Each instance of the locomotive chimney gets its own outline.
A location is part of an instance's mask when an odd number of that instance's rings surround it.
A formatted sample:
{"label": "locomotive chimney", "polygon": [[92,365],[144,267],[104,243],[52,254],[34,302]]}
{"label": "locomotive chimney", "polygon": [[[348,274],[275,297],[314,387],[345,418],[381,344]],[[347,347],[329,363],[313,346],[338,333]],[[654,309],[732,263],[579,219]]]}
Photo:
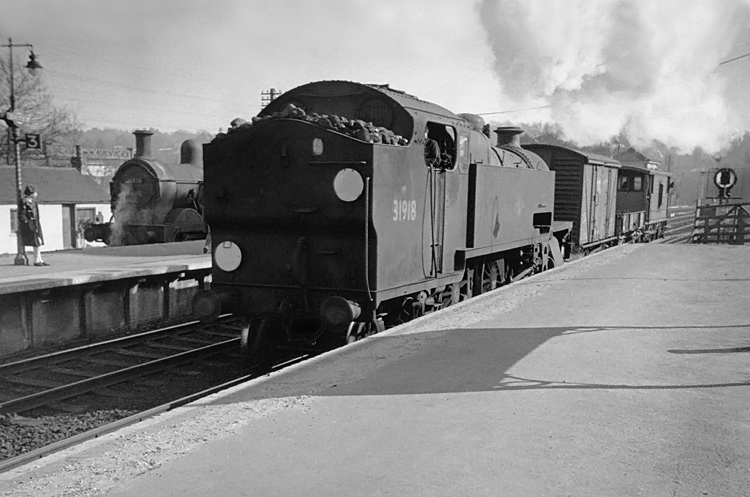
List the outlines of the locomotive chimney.
{"label": "locomotive chimney", "polygon": [[519,148],[521,147],[520,140],[520,135],[524,132],[521,128],[513,126],[507,127],[499,127],[494,130],[497,135],[497,147],[508,146]]}
{"label": "locomotive chimney", "polygon": [[151,148],[151,138],[154,132],[146,130],[137,130],[133,132],[136,138],[136,145],[135,158],[151,158],[152,151]]}
{"label": "locomotive chimney", "polygon": [[189,139],[183,142],[181,146],[181,164],[190,164],[201,168],[203,163],[202,158],[202,145],[197,140]]}

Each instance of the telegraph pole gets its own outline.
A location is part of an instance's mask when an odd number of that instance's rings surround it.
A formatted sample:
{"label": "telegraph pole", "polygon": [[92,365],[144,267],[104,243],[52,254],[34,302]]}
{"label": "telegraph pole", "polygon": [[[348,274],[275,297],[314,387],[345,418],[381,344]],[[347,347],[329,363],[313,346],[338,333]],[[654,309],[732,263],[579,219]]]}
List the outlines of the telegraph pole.
{"label": "telegraph pole", "polygon": [[261,108],[265,107],[283,92],[272,87],[269,91],[261,91]]}

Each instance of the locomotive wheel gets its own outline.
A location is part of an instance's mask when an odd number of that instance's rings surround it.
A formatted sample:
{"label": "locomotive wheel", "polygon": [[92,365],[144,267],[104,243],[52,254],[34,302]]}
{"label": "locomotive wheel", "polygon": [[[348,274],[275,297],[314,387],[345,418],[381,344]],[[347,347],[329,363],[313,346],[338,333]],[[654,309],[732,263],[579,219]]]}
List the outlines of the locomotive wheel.
{"label": "locomotive wheel", "polygon": [[355,323],[357,322],[351,324],[345,340],[345,344],[349,344],[353,343],[363,336],[364,328],[366,323]]}
{"label": "locomotive wheel", "polygon": [[350,344],[374,334],[385,330],[384,324],[379,319],[374,321],[362,322],[353,322],[350,326],[344,341],[343,345],[347,345]]}
{"label": "locomotive wheel", "polygon": [[399,325],[410,321],[420,315],[418,311],[419,307],[419,300],[411,296],[407,296],[400,304],[399,309],[390,325]]}
{"label": "locomotive wheel", "polygon": [[442,307],[446,307],[468,299],[473,296],[474,269],[466,269],[462,281],[451,284],[443,293]]}
{"label": "locomotive wheel", "polygon": [[245,367],[251,372],[267,372],[272,366],[272,350],[270,332],[270,320],[267,318],[253,318],[243,327],[241,335],[241,349]]}
{"label": "locomotive wheel", "polygon": [[487,262],[478,267],[474,271],[473,294],[477,295],[491,291],[504,284],[506,275],[505,272],[505,262],[501,259],[496,261]]}
{"label": "locomotive wheel", "polygon": [[495,289],[499,286],[498,277],[499,279],[499,269],[496,262],[493,261],[485,265],[484,275],[483,282],[483,292],[491,291]]}
{"label": "locomotive wheel", "polygon": [[506,274],[504,260],[501,259],[483,264],[481,273],[482,277],[481,280],[475,282],[474,289],[480,288],[482,290],[474,293],[476,294],[489,292],[506,283]]}
{"label": "locomotive wheel", "polygon": [[486,278],[485,271],[488,269],[489,265],[484,263],[479,262],[475,267],[473,271],[472,280],[472,295],[479,295],[485,292],[485,283],[488,283],[488,279]]}
{"label": "locomotive wheel", "polygon": [[548,268],[553,268],[563,264],[565,260],[563,250],[560,245],[556,237],[551,237],[549,244],[549,255]]}

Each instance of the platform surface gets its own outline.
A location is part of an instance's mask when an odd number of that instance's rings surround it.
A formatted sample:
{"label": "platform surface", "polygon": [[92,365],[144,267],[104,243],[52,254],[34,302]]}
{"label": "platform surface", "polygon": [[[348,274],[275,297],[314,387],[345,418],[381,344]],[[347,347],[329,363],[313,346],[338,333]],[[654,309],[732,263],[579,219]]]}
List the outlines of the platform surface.
{"label": "platform surface", "polygon": [[0,255],[0,295],[4,294],[128,277],[143,276],[182,269],[186,270],[208,268],[211,264],[210,255],[203,254],[204,240],[184,242],[118,247],[105,247],[42,253],[44,261],[50,266],[33,267],[33,254],[27,250],[27,256],[31,265],[14,265],[15,254]]}
{"label": "platform surface", "polygon": [[747,496],[750,485],[750,247],[655,245],[619,246],[461,304],[305,363],[257,380],[0,476],[0,495],[27,496],[78,495],[141,496],[384,496],[655,496]]}

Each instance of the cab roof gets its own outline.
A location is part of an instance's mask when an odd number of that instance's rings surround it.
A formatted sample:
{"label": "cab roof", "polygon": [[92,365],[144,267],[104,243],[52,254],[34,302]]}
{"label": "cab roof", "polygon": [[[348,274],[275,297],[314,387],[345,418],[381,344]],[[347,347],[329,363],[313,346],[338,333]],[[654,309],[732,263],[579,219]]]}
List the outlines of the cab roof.
{"label": "cab roof", "polygon": [[386,97],[396,104],[404,108],[448,117],[461,120],[463,119],[450,111],[438,105],[420,99],[404,91],[391,88],[388,84],[366,84],[342,80],[325,80],[305,84],[288,91],[275,99],[262,110],[258,115],[265,115],[282,110],[287,103],[293,102],[296,98],[313,97],[328,97],[335,98],[351,96],[362,93]]}

